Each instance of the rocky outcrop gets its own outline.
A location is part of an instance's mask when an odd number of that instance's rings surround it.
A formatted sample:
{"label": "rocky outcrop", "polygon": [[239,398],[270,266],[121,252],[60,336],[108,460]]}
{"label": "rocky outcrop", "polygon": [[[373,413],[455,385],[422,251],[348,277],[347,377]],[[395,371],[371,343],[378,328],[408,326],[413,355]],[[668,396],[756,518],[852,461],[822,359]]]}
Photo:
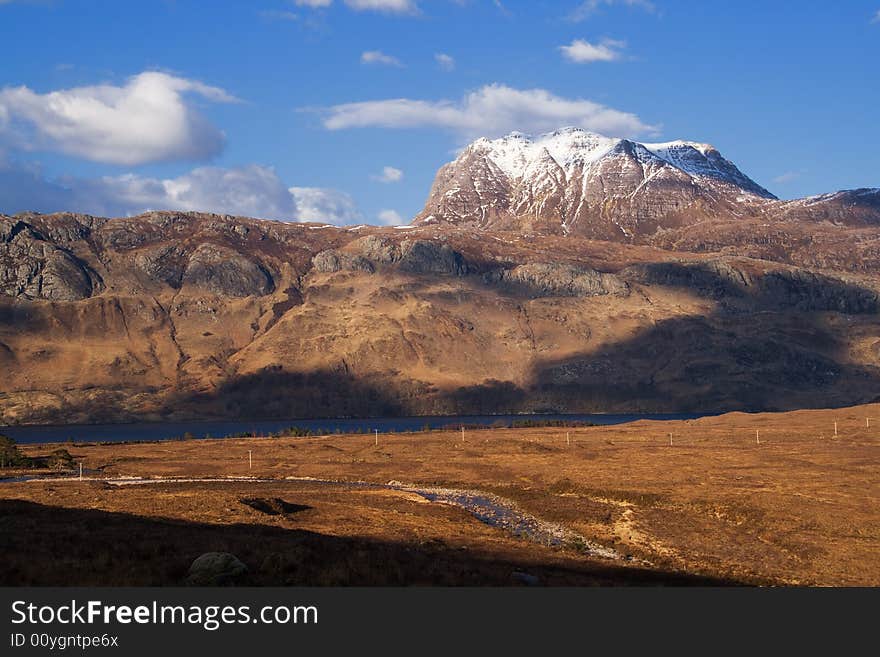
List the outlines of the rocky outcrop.
{"label": "rocky outcrop", "polygon": [[180,288],[187,263],[186,254],[183,248],[176,244],[165,244],[138,250],[133,257],[133,265],[152,281],[159,281],[175,289]]}
{"label": "rocky outcrop", "polygon": [[335,250],[325,250],[315,255],[312,261],[313,266],[316,271],[323,273],[333,273],[341,271],[358,271],[368,273],[373,273],[375,269],[374,265],[365,257],[359,254],[353,255]]}
{"label": "rocky outcrop", "polygon": [[350,247],[359,253],[366,259],[374,263],[384,265],[390,264],[396,261],[400,258],[400,250],[394,242],[388,239],[374,235],[358,239],[351,243]]}
{"label": "rocky outcrop", "polygon": [[534,298],[559,296],[566,297],[583,297],[607,295],[626,296],[629,292],[629,287],[626,282],[613,274],[601,273],[594,270],[565,264],[543,263],[534,263],[507,269],[498,269],[484,274],[483,278],[486,283],[500,288],[506,292]]}
{"label": "rocky outcrop", "polygon": [[87,265],[72,254],[48,241],[29,224],[4,218],[0,222],[0,293],[8,296],[59,301],[76,301],[90,297],[95,289],[100,286],[100,279]]}
{"label": "rocky outcrop", "polygon": [[799,269],[774,271],[758,278],[758,295],[765,304],[780,307],[788,307],[806,311],[830,311],[848,314],[870,314],[880,312],[880,296],[877,291],[843,280]]}
{"label": "rocky outcrop", "polygon": [[370,236],[355,241],[348,245],[345,250],[324,250],[313,257],[312,264],[315,270],[322,273],[332,273],[342,271],[356,271],[372,273],[379,267],[391,265],[402,271],[419,274],[438,274],[458,276],[466,275],[471,270],[463,255],[444,243],[434,240],[404,240],[398,245],[391,241],[377,236]]}
{"label": "rocky outcrop", "polygon": [[57,215],[52,215],[51,219],[46,218],[42,215],[32,213],[18,214],[18,219],[32,226],[45,239],[59,246],[69,247],[80,241],[90,237],[93,228],[101,225],[107,220],[86,215],[64,213]]}
{"label": "rocky outcrop", "polygon": [[700,296],[728,302],[747,299],[749,308],[776,309],[784,308],[818,312],[831,311],[853,314],[877,313],[880,309],[880,296],[877,291],[852,282],[796,268],[770,270],[752,272],[731,262],[719,260],[692,262],[669,262],[640,264],[629,267],[620,273],[624,278],[647,285],[659,285],[683,288]]}
{"label": "rocky outcrop", "polygon": [[448,245],[434,240],[422,240],[404,240],[400,245],[400,257],[398,265],[401,270],[412,273],[425,274],[444,274],[458,276],[462,276],[468,273],[469,268],[463,256]]}
{"label": "rocky outcrop", "polygon": [[190,285],[217,294],[235,297],[260,296],[270,293],[274,288],[273,278],[263,266],[231,249],[210,243],[204,243],[197,248],[190,257],[182,278],[183,285]]}
{"label": "rocky outcrop", "polygon": [[26,295],[57,301],[74,301],[91,297],[93,290],[93,283],[86,266],[72,255],[59,249],[52,249],[45,258],[44,265],[25,290]]}
{"label": "rocky outcrop", "polygon": [[633,265],[620,272],[621,277],[645,285],[658,285],[683,288],[707,298],[718,299],[729,297],[743,297],[753,282],[750,275],[724,261],[705,261],[691,262],[673,261],[671,262],[649,263]]}

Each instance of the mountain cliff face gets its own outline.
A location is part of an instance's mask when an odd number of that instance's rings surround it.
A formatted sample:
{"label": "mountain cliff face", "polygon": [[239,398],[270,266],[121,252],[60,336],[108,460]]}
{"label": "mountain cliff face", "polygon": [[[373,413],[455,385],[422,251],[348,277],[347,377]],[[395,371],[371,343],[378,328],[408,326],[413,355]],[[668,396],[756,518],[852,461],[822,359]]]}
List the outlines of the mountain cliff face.
{"label": "mountain cliff face", "polygon": [[853,404],[877,400],[880,393],[880,191],[864,189],[780,202],[709,146],[690,142],[643,144],[564,129],[534,140],[518,135],[475,142],[439,172],[426,208],[411,226],[382,227],[293,224],[210,214],[162,212],[113,219],[71,214],[0,216],[0,423],[121,421],[194,418],[356,416],[555,411],[590,412],[758,410]]}
{"label": "mountain cliff face", "polygon": [[456,160],[440,168],[424,209],[415,219],[414,225],[453,223],[488,229],[583,236],[592,239],[648,243],[666,231],[686,228],[709,219],[802,219],[864,225],[880,225],[877,190],[857,190],[786,203],[778,200],[708,145],[684,141],[653,144],[608,138],[571,127],[532,139],[518,132],[497,140],[480,139],[465,148]]}
{"label": "mountain cliff face", "polygon": [[708,219],[683,231],[666,230],[667,245],[587,240],[574,233],[534,235],[441,222],[394,228],[293,224],[205,214],[158,212],[130,218],[106,219],[73,214],[0,216],[0,423],[54,423],[236,417],[287,417],[543,411],[712,411],[842,405],[874,400],[880,388],[880,227],[781,221]]}

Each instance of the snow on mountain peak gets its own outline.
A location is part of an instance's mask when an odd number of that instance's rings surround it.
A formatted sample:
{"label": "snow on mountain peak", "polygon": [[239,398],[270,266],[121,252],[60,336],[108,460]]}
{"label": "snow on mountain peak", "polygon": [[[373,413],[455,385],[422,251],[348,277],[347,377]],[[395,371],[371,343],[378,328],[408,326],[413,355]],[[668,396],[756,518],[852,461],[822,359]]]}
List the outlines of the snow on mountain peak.
{"label": "snow on mountain peak", "polygon": [[521,178],[527,170],[532,169],[535,162],[545,158],[547,152],[556,163],[568,172],[573,164],[587,164],[596,160],[611,150],[621,140],[606,137],[577,128],[565,128],[535,137],[515,132],[495,140],[479,139],[471,146],[486,151],[487,156],[508,176],[515,179]]}
{"label": "snow on mountain peak", "polygon": [[504,174],[513,180],[518,180],[538,170],[548,154],[568,176],[576,168],[586,169],[605,156],[620,154],[622,145],[634,143],[637,158],[643,161],[655,157],[698,180],[711,180],[737,186],[747,193],[773,199],[770,193],[743,174],[710,144],[681,140],[659,143],[643,143],[607,137],[577,127],[566,127],[534,137],[516,131],[495,140],[483,138],[473,143],[470,148],[483,152]]}
{"label": "snow on mountain peak", "polygon": [[659,143],[644,143],[643,146],[652,151],[662,151],[691,148],[699,152],[704,155],[712,151],[716,151],[715,147],[709,144],[683,140],[674,140],[669,142]]}

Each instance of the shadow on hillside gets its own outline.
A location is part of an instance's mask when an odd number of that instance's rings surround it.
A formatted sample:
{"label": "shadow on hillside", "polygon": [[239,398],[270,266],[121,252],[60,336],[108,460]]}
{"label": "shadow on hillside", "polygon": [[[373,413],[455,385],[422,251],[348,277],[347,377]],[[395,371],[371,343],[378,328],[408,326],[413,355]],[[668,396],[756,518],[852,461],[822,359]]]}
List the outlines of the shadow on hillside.
{"label": "shadow on hillside", "polygon": [[0,296],[0,329],[8,330],[16,332],[39,332],[49,328],[49,323],[46,318],[43,305],[36,303],[24,303],[10,299],[4,300]]}
{"label": "shadow on hillside", "polygon": [[533,403],[579,410],[583,408],[630,411],[718,412],[736,410],[789,410],[797,408],[855,405],[876,400],[880,386],[880,367],[849,363],[845,346],[815,318],[802,314],[767,313],[760,315],[720,315],[705,317],[688,317],[665,320],[628,340],[591,353],[543,363],[534,370],[529,396]]}
{"label": "shadow on hillside", "polygon": [[[851,320],[879,322],[877,293],[848,282],[798,270],[746,275],[725,261],[682,263],[651,263],[634,266],[624,272],[628,279],[657,287],[670,287],[718,302],[714,311],[704,316],[681,316],[660,321],[619,342],[559,360],[536,360],[528,385],[486,378],[482,383],[443,390],[391,370],[366,376],[355,376],[342,359],[337,369],[299,373],[273,366],[229,380],[211,391],[180,391],[167,397],[157,415],[168,418],[222,418],[258,419],[519,413],[524,412],[708,412],[776,410],[853,405],[877,400],[880,389],[880,366],[854,363],[842,335]],[[122,410],[129,390],[94,391],[76,408],[61,408],[40,421],[66,423],[66,418],[87,416],[93,421],[137,420]],[[524,300],[515,296],[505,296],[514,305]],[[478,283],[480,290],[491,290],[485,283]]]}
{"label": "shadow on hillside", "polygon": [[585,560],[575,568],[530,561],[513,561],[477,550],[463,550],[434,540],[425,544],[388,542],[335,536],[258,524],[213,525],[93,510],[52,507],[22,500],[0,500],[0,515],[3,519],[0,547],[5,562],[0,574],[0,586],[181,586],[195,557],[211,551],[232,552],[250,568],[248,574],[237,583],[244,585],[368,586],[437,585],[516,586],[515,572],[528,573],[548,585],[737,585],[735,581],[617,565],[611,562]]}
{"label": "shadow on hillside", "polygon": [[880,298],[877,291],[857,285],[848,281],[800,269],[789,270],[781,268],[758,274],[750,274],[723,260],[687,262],[657,262],[631,266],[620,273],[630,280],[645,285],[671,287],[703,297],[719,301],[727,308],[748,312],[788,309],[810,312],[838,312],[852,314],[874,314],[880,312]]}
{"label": "shadow on hillside", "polygon": [[[830,325],[827,312],[799,310],[793,307],[755,312],[732,312],[727,306],[707,316],[685,316],[663,320],[620,342],[560,360],[537,361],[527,386],[489,379],[480,384],[442,390],[396,373],[358,377],[345,370],[298,373],[271,367],[230,381],[212,392],[177,396],[166,404],[167,413],[185,411],[204,416],[250,418],[343,417],[520,413],[525,412],[687,412],[764,411],[851,405],[876,401],[880,387],[880,366],[852,363],[845,343]],[[824,303],[822,295],[816,294],[813,298],[813,303]]]}
{"label": "shadow on hillside", "polygon": [[647,263],[620,273],[631,282],[674,288],[719,302],[716,311],[705,316],[684,316],[663,320],[626,340],[564,359],[539,362],[533,369],[529,385],[523,388],[506,381],[486,381],[482,385],[457,388],[445,397],[458,413],[541,412],[719,412],[737,410],[786,410],[808,407],[844,406],[876,401],[880,387],[880,366],[852,363],[845,343],[828,325],[827,314],[876,315],[880,310],[878,292],[838,279],[802,271],[778,271],[748,276],[723,261],[690,263]]}
{"label": "shadow on hillside", "polygon": [[828,325],[826,316],[818,311],[806,312],[790,308],[760,311],[736,309],[726,306],[707,316],[687,316],[663,320],[625,340],[563,359],[539,361],[533,369],[527,387],[505,381],[491,380],[447,392],[434,405],[458,414],[481,414],[529,412],[689,412],[766,411],[847,406],[880,400],[880,366],[853,363],[846,344]]}
{"label": "shadow on hillside", "polygon": [[204,414],[221,417],[264,418],[324,417],[354,417],[399,416],[407,414],[406,397],[416,398],[431,393],[429,386],[399,378],[392,385],[380,378],[359,378],[344,371],[316,371],[304,373],[284,371],[277,365],[226,382],[215,390],[210,392],[177,395],[166,403],[167,412],[172,412],[181,408],[193,408]]}

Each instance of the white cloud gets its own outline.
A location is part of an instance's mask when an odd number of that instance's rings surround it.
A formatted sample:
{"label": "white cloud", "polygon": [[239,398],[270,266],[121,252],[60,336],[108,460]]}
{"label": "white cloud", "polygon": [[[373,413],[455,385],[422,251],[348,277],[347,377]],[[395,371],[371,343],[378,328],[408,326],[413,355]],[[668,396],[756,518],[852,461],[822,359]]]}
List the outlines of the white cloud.
{"label": "white cloud", "polygon": [[434,56],[435,61],[441,70],[448,72],[454,70],[455,66],[455,59],[451,56],[445,53],[436,53]]}
{"label": "white cloud", "polygon": [[657,9],[653,2],[649,0],[584,0],[572,13],[569,18],[573,21],[578,22],[588,19],[604,6],[623,5],[630,7],[640,8],[650,13],[656,13]]}
{"label": "white cloud", "polygon": [[386,225],[402,225],[404,221],[400,214],[396,211],[392,209],[383,209],[378,214],[379,223]]}
{"label": "white cloud", "polygon": [[201,167],[175,178],[162,179],[131,174],[90,179],[68,177],[53,181],[47,180],[38,168],[31,166],[14,166],[0,162],[0,212],[9,214],[30,210],[42,212],[75,211],[102,216],[129,216],[152,210],[201,211],[288,221],[315,221],[340,224],[349,224],[361,221],[362,215],[349,195],[333,189],[302,187],[287,187],[271,168],[255,165],[233,168]]}
{"label": "white cloud", "polygon": [[313,8],[324,8],[329,6],[332,4],[332,0],[295,0],[295,5]]}
{"label": "white cloud", "polygon": [[345,0],[345,4],[352,9],[358,11],[376,11],[385,13],[406,14],[415,14],[419,12],[419,8],[414,0]]}
{"label": "white cloud", "polygon": [[134,165],[160,161],[205,159],[220,153],[226,137],[187,102],[187,95],[196,95],[213,102],[235,102],[234,98],[222,89],[196,81],[158,72],[145,72],[130,78],[123,86],[103,85],[75,88],[39,94],[25,86],[0,88],[0,139],[12,140],[21,149],[50,149],[90,160],[115,164]]}
{"label": "white cloud", "polygon": [[360,60],[362,64],[377,64],[390,66],[401,67],[402,63],[396,58],[377,50],[375,51],[366,51],[362,53]]}
{"label": "white cloud", "polygon": [[565,57],[571,61],[578,63],[603,62],[609,62],[621,59],[623,55],[621,51],[626,46],[625,42],[608,39],[603,39],[599,44],[593,44],[581,39],[576,39],[569,45],[559,47]]}
{"label": "white cloud", "polygon": [[645,124],[637,115],[607,107],[589,100],[562,98],[542,89],[519,90],[500,84],[491,84],[469,93],[458,102],[448,100],[428,101],[403,98],[342,104],[325,109],[323,125],[329,130],[369,127],[398,128],[435,127],[451,131],[466,139],[482,136],[498,136],[514,131],[529,133],[540,133],[571,125],[614,136],[632,136],[656,131],[655,127]]}
{"label": "white cloud", "polygon": [[393,183],[400,182],[404,176],[404,172],[397,168],[389,166],[384,166],[381,174],[373,177],[376,180],[383,183]]}
{"label": "white cloud", "polygon": [[293,196],[271,168],[255,165],[236,168],[202,167],[176,178],[162,179],[143,177],[133,174],[89,180],[79,180],[69,182],[81,203],[92,203],[103,206],[90,209],[90,213],[113,215],[133,214],[154,209],[166,209],[186,211],[202,211],[291,221],[297,219],[297,206]]}
{"label": "white cloud", "polygon": [[293,196],[298,206],[297,217],[299,221],[307,221],[345,225],[357,223],[362,221],[362,216],[353,199],[347,193],[332,189],[309,187],[291,187],[289,191]]}
{"label": "white cloud", "polygon": [[880,23],[880,10],[878,10],[874,16],[871,22],[872,24],[879,23]]}
{"label": "white cloud", "polygon": [[[130,174],[89,179],[68,177],[51,182],[42,177],[38,169],[7,167],[0,169],[0,196],[3,200],[0,211],[7,212],[34,210],[45,212],[68,210],[108,216],[124,216],[156,209],[215,212],[287,220],[296,219],[297,212],[295,199],[270,168],[252,165],[239,168],[202,167],[176,178],[161,179]],[[4,191],[15,182],[22,183],[23,189],[16,195],[9,197]]]}

